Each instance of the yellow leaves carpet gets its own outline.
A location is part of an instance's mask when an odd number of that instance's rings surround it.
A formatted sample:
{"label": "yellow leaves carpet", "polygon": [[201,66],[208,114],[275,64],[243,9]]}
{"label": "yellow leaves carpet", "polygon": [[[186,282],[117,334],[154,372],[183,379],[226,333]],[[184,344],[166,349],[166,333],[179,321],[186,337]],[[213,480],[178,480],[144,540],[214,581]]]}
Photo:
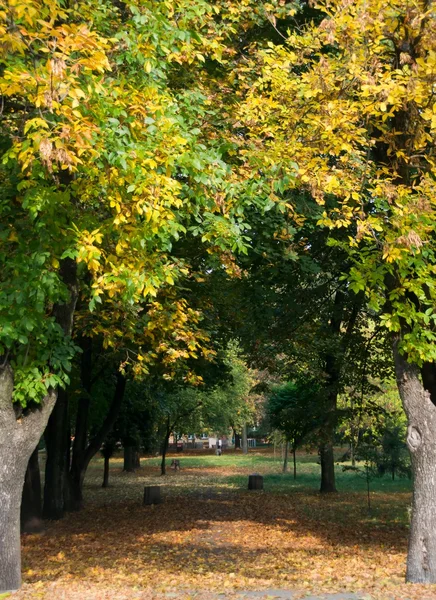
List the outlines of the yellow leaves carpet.
{"label": "yellow leaves carpet", "polygon": [[[315,492],[269,493],[214,486],[189,489],[189,493],[178,493],[179,486],[187,474],[170,473],[169,477],[178,485],[168,490],[163,503],[153,507],[142,506],[140,496],[145,476],[158,484],[157,473],[146,469],[128,477],[118,472],[111,481],[119,495],[131,484],[138,498],[118,496],[109,490],[99,490],[96,483],[87,485],[88,504],[82,512],[68,515],[63,521],[49,523],[43,534],[23,536],[24,586],[13,599],[82,600],[177,598],[211,598],[219,592],[230,598],[237,590],[291,589],[302,595],[332,592],[358,592],[363,598],[406,600],[436,600],[436,587],[413,586],[404,584],[407,526],[388,519],[394,502],[407,504],[410,494],[377,494],[379,516],[376,524],[368,518],[362,494],[350,493],[323,497]],[[223,482],[233,471],[219,470]],[[198,472],[198,479],[204,481],[208,474]]]}

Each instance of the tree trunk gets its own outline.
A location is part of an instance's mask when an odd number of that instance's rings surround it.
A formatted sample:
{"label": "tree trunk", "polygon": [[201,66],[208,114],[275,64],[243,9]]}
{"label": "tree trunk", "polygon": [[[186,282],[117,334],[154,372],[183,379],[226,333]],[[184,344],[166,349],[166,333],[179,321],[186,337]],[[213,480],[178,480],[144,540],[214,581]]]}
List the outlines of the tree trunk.
{"label": "tree trunk", "polygon": [[[29,458],[30,453],[26,443],[20,444],[17,439],[6,449],[2,443],[0,447],[2,459],[0,470],[0,501],[1,507],[0,530],[0,593],[16,590],[21,586],[21,557],[20,534],[20,505],[26,467],[25,457]],[[4,416],[0,414],[0,423]]]}
{"label": "tree trunk", "polygon": [[407,443],[411,456],[414,483],[412,511],[408,551],[406,581],[414,583],[436,583],[436,512],[434,508],[436,501],[436,413],[435,398],[431,396],[432,388],[431,381],[426,372],[430,367],[425,364],[422,373],[424,387],[421,382],[418,366],[408,363],[398,351],[398,338],[394,342],[394,358],[398,388],[408,420]]}
{"label": "tree trunk", "polygon": [[89,407],[90,401],[88,397],[84,397],[79,400],[77,410],[76,423],[70,470],[68,480],[69,494],[69,501],[68,510],[73,511],[77,511],[81,509],[83,504],[82,488],[85,472],[85,467],[84,467],[86,451],[88,425]]}
{"label": "tree trunk", "polygon": [[[25,474],[29,460],[43,433],[56,401],[56,391],[50,388],[38,406],[32,407],[17,417],[12,403],[13,387],[13,371],[5,361],[0,369],[0,593],[18,589],[21,584],[20,510],[20,506]],[[71,335],[74,312],[78,295],[77,274],[77,264],[73,259],[63,259],[60,265],[60,275],[71,295],[65,304],[56,304],[53,308],[53,315],[65,334]]]}
{"label": "tree trunk", "polygon": [[38,445],[37,445],[29,460],[25,476],[21,505],[21,513],[20,517],[21,523],[21,531],[25,533],[30,533],[40,531],[42,527],[41,519],[42,515],[41,488]]}
{"label": "tree trunk", "polygon": [[283,469],[283,473],[287,473],[288,471],[288,457],[289,445],[289,441],[287,440],[285,441],[284,456]]}
{"label": "tree trunk", "polygon": [[297,477],[296,456],[296,448],[294,445],[292,449],[293,455],[293,477],[295,481]]}
{"label": "tree trunk", "polygon": [[44,436],[46,447],[46,456],[44,494],[43,513],[43,518],[56,520],[60,519],[64,516],[65,508],[65,490],[66,478],[69,465],[67,461],[68,453],[69,436],[68,417],[68,396],[66,390],[58,389],[58,396],[55,407],[49,419]]}
{"label": "tree trunk", "polygon": [[170,434],[171,436],[171,429],[169,417],[168,418],[167,423],[167,427],[165,436],[162,447],[161,473],[162,476],[166,474],[166,454],[168,449]]}
{"label": "tree trunk", "polygon": [[123,470],[127,472],[134,472],[135,468],[135,463],[134,465],[135,459],[135,448],[129,445],[124,447],[124,461]]}
{"label": "tree trunk", "polygon": [[242,450],[243,454],[247,454],[248,453],[248,449],[247,430],[247,424],[244,424],[242,430]]}
{"label": "tree trunk", "polygon": [[102,487],[106,489],[109,485],[109,469],[110,457],[108,456],[104,456],[104,473]]}
{"label": "tree trunk", "polygon": [[13,373],[8,364],[0,369],[0,549],[0,593],[18,589],[21,584],[20,511],[21,501],[26,470],[31,456],[42,435],[50,413],[53,408],[56,398],[56,393],[51,389],[38,408],[22,415],[17,419],[12,403],[13,381]]}
{"label": "tree trunk", "polygon": [[319,452],[321,467],[321,480],[320,493],[331,493],[337,491],[335,483],[334,454],[333,449],[333,445],[330,441],[320,445]]}
{"label": "tree trunk", "polygon": [[238,434],[235,428],[233,428],[234,436],[234,443],[235,449],[240,449],[241,447],[241,437],[239,433]]}

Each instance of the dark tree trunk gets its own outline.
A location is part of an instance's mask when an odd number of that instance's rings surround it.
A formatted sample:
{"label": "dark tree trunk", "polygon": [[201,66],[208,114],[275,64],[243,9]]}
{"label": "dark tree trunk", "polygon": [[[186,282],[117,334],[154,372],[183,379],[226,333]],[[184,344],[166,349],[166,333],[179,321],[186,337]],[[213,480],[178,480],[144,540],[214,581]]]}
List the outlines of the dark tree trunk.
{"label": "dark tree trunk", "polygon": [[411,455],[414,484],[411,525],[410,530],[406,579],[412,583],[436,583],[436,512],[434,508],[436,504],[436,407],[434,403],[436,399],[433,395],[432,380],[427,372],[435,370],[435,365],[424,365],[422,370],[423,386],[420,379],[420,373],[417,366],[409,363],[399,354],[397,346],[398,340],[394,341],[394,358],[398,388],[408,420],[407,444]]}
{"label": "dark tree trunk", "polygon": [[82,349],[80,375],[81,373],[81,382],[85,392],[78,402],[71,462],[70,470],[68,480],[68,510],[75,511],[80,510],[83,504],[82,489],[85,473],[86,472],[85,461],[87,446],[89,414],[92,385],[92,340],[88,337],[82,337],[80,340],[80,345]]}
{"label": "dark tree trunk", "polygon": [[42,530],[42,521],[41,482],[39,464],[39,452],[37,446],[31,456],[27,467],[23,490],[21,506],[21,531],[25,533],[30,533]]}
{"label": "dark tree trunk", "polygon": [[134,461],[133,459],[135,469],[140,469],[140,453],[138,449],[139,448],[135,448],[134,453]]}
{"label": "dark tree trunk", "polygon": [[235,449],[240,449],[241,447],[241,438],[240,434],[238,434],[235,430],[234,434],[235,440]]}
{"label": "dark tree trunk", "polygon": [[248,448],[247,429],[247,424],[244,424],[242,430],[242,450],[243,454],[247,454],[248,452]]}
{"label": "dark tree trunk", "polygon": [[64,516],[65,508],[65,488],[66,480],[69,464],[67,463],[68,457],[69,438],[68,415],[68,396],[66,390],[58,389],[58,396],[55,407],[50,416],[45,432],[44,436],[46,447],[46,456],[43,513],[43,517],[47,519],[51,519],[55,520],[60,519]]}
{"label": "dark tree trunk", "polygon": [[134,472],[135,468],[135,448],[129,445],[124,447],[124,461],[123,470],[127,472]]}
{"label": "dark tree trunk", "polygon": [[106,489],[109,485],[109,468],[110,458],[107,454],[105,457],[104,455],[104,473],[102,487]]}
{"label": "dark tree trunk", "polygon": [[283,472],[286,473],[288,472],[288,460],[289,446],[289,442],[287,439],[285,442],[284,457],[283,468]]}
{"label": "dark tree trunk", "polygon": [[293,455],[293,473],[294,481],[297,477],[297,473],[296,460],[296,448],[294,445],[292,449]]}
{"label": "dark tree trunk", "polygon": [[166,454],[168,449],[170,434],[171,436],[171,428],[169,418],[168,418],[167,422],[167,426],[164,441],[163,439],[162,451],[161,470],[161,474],[162,476],[166,474]]}
{"label": "dark tree trunk", "polygon": [[336,492],[335,477],[334,461],[333,444],[329,442],[320,445],[319,452],[321,467],[321,481],[320,492],[325,493],[329,493]]}
{"label": "dark tree trunk", "polygon": [[100,449],[105,439],[112,428],[118,415],[124,395],[126,384],[126,379],[118,370],[116,378],[116,384],[110,408],[99,430],[86,446],[89,403],[83,397],[78,409],[75,440],[73,446],[73,453],[69,478],[69,490],[70,502],[69,509],[74,511],[82,509],[83,503],[83,484],[86,472],[90,461]]}

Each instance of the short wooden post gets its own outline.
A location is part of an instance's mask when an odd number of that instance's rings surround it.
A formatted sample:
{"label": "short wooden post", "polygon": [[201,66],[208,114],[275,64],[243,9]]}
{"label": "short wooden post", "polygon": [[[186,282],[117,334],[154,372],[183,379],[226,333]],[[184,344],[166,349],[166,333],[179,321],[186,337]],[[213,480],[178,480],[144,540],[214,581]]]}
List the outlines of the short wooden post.
{"label": "short wooden post", "polygon": [[248,485],[248,489],[251,490],[263,490],[263,476],[262,476],[258,474],[251,474],[253,475],[249,475]]}
{"label": "short wooden post", "polygon": [[162,502],[161,494],[160,492],[161,490],[160,486],[144,486],[144,496],[143,505],[151,505],[158,504]]}

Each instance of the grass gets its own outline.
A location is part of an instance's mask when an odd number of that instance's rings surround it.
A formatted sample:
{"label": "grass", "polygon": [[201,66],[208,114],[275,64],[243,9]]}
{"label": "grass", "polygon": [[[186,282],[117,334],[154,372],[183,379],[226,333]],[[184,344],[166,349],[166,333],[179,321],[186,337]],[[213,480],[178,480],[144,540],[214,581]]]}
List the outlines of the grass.
{"label": "grass", "polygon": [[[227,452],[220,457],[205,453],[178,454],[182,468],[177,473],[169,469],[168,476],[160,477],[158,458],[142,458],[140,470],[131,474],[122,472],[122,459],[118,456],[111,461],[110,488],[101,489],[103,462],[98,458],[91,463],[85,484],[86,508],[79,513],[71,514],[61,521],[48,524],[45,534],[23,536],[24,588],[17,595],[17,600],[37,598],[75,600],[159,599],[171,592],[177,598],[212,598],[214,593],[224,593],[223,600],[239,590],[291,589],[304,593],[357,592],[369,598],[395,600],[436,600],[436,587],[410,586],[403,584],[408,530],[407,511],[411,497],[409,480],[374,479],[371,492],[372,512],[367,512],[366,483],[358,474],[337,469],[338,494],[322,495],[318,493],[320,468],[316,456],[303,453],[298,456],[298,480],[281,472],[281,460],[275,460],[272,451],[250,451],[248,456]],[[161,485],[165,503],[152,507],[142,507],[143,485]],[[254,471],[264,475],[264,491],[247,491],[248,475]]]}

